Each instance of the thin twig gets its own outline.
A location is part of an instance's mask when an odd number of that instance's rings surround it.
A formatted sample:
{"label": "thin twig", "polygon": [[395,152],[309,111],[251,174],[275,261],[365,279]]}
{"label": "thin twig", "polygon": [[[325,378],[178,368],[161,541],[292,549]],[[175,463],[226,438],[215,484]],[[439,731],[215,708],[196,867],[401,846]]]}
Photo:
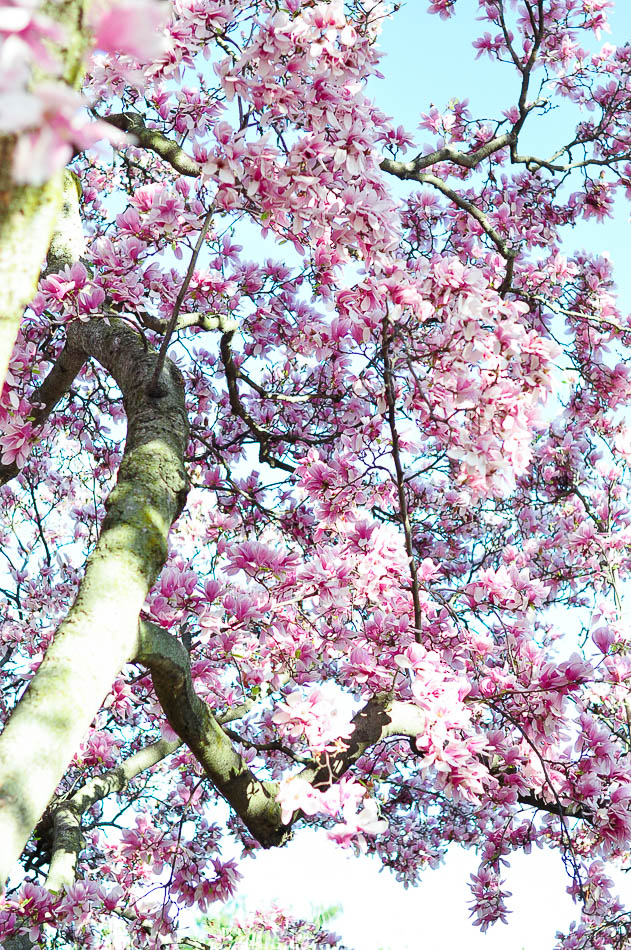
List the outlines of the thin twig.
{"label": "thin twig", "polygon": [[385,392],[388,411],[388,420],[391,433],[392,445],[392,455],[395,467],[400,513],[400,520],[403,528],[411,578],[411,589],[414,607],[414,618],[415,638],[417,642],[421,642],[421,633],[422,615],[420,601],[418,579],[412,541],[412,535],[405,490],[405,478],[400,456],[400,445],[396,422],[395,408],[396,404],[392,367],[389,352],[388,328],[389,324],[387,315],[383,322],[383,335],[382,354],[384,366],[384,374]]}
{"label": "thin twig", "polygon": [[166,357],[168,347],[177,322],[181,306],[191,281],[196,263],[211,222],[214,209],[211,207],[206,214],[185,276],[176,299],[166,333],[161,345],[155,367],[154,373],[148,388],[148,395],[158,398],[162,393],[159,382]]}

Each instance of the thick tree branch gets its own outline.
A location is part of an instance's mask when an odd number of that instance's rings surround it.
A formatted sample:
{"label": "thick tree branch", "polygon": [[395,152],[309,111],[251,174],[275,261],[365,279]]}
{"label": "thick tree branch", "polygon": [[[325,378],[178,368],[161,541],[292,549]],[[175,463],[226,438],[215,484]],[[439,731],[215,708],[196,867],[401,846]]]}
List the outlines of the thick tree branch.
{"label": "thick tree branch", "polygon": [[[229,713],[219,718],[214,716],[208,706],[196,695],[191,676],[189,654],[179,640],[155,624],[142,620],[139,626],[137,651],[134,660],[150,670],[158,698],[171,726],[189,747],[205,770],[208,777],[256,839],[266,848],[283,844],[289,836],[291,827],[301,816],[300,812],[295,813],[289,825],[282,824],[280,808],[276,801],[278,782],[259,781],[233,746],[221,723],[231,720]],[[383,693],[371,698],[353,718],[353,729],[345,749],[327,758],[326,762],[309,764],[298,775],[318,788],[324,789],[337,782],[367,750],[382,741],[392,738],[406,738],[412,741],[426,730],[425,713],[413,703],[393,700],[391,694]],[[557,814],[558,804],[549,803],[534,794],[519,799],[524,804]],[[586,816],[578,809],[569,805],[566,815],[581,818]],[[249,710],[247,705],[238,711],[240,716]]]}
{"label": "thick tree branch", "polygon": [[46,277],[51,274],[58,274],[64,267],[69,267],[81,258],[85,252],[85,243],[80,208],[81,187],[78,177],[71,171],[66,169],[64,173],[64,185],[62,202],[48,250],[46,256],[46,265],[41,276]]}
{"label": "thick tree branch", "polygon": [[380,166],[386,172],[404,180],[413,180],[423,184],[429,184],[448,198],[459,208],[467,213],[478,222],[482,229],[495,245],[500,254],[506,261],[506,271],[498,292],[503,298],[510,288],[514,270],[514,264],[520,249],[512,246],[489,221],[485,214],[472,202],[460,195],[434,174],[423,173],[414,169],[414,163],[403,163],[384,158]]}
{"label": "thick tree branch", "polygon": [[[499,291],[502,297],[511,284],[514,260],[518,254],[490,223],[484,214],[471,202],[459,195],[435,175],[422,174],[422,170],[442,161],[448,161],[471,170],[495,152],[515,144],[515,132],[499,135],[472,152],[466,153],[448,146],[423,156],[419,155],[409,163],[386,158],[379,164],[382,170],[404,180],[413,180],[433,186],[474,218],[497,247],[500,253],[507,261],[507,272]],[[155,152],[181,174],[191,177],[199,177],[202,167],[174,142],[161,132],[147,128],[141,117],[128,113],[120,113],[103,117],[105,121],[135,136],[139,145]],[[276,462],[276,467],[285,467],[283,463]],[[252,428],[240,411],[239,415]],[[274,464],[274,460],[266,459],[269,464]],[[234,396],[231,392],[231,405]]]}
{"label": "thick tree branch", "polygon": [[155,367],[156,354],[146,349],[140,336],[119,321],[93,321],[69,326],[69,347],[98,360],[112,375],[122,392],[128,421],[127,440],[116,486],[106,502],[107,512],[96,548],[88,560],[78,595],[36,674],[0,738],[0,885],[3,885],[119,670],[135,654],[139,611],[166,558],[168,529],[183,508],[187,490],[183,459],[188,436],[183,383],[175,366],[168,361],[161,376],[162,397],[154,400],[145,393]]}
{"label": "thick tree branch", "polygon": [[466,153],[447,145],[426,155],[419,155],[410,162],[403,162],[385,158],[379,166],[385,171],[403,179],[415,178],[423,170],[443,161],[447,161],[462,167],[472,169],[496,152],[511,145],[514,139],[513,131],[495,137],[476,150]]}
{"label": "thick tree branch", "polygon": [[141,147],[152,151],[173,167],[176,172],[188,177],[198,177],[201,173],[201,166],[179,146],[160,131],[148,128],[140,116],[130,113],[119,113],[101,117],[102,119],[117,128],[134,136],[137,144]]}
{"label": "thick tree branch", "polygon": [[[472,152],[466,153],[447,146],[426,155],[418,156],[409,163],[386,158],[379,164],[382,170],[403,180],[414,180],[432,185],[475,218],[510,265],[512,274],[512,262],[517,254],[491,225],[485,215],[470,202],[451,189],[437,176],[420,174],[423,170],[439,162],[446,161],[471,169],[499,150],[514,145],[516,135],[513,131],[497,136]],[[103,117],[105,121],[135,136],[139,145],[155,152],[181,174],[191,177],[199,177],[202,167],[174,142],[161,132],[147,128],[141,117],[126,112]],[[510,284],[510,276],[504,283]]]}
{"label": "thick tree branch", "polygon": [[[68,188],[68,177],[60,170],[43,184],[17,184],[15,180],[15,155],[18,138],[14,135],[0,135],[0,391],[4,382],[7,369],[24,310],[35,294],[42,265],[58,222],[64,199],[64,187]],[[43,12],[61,25],[64,38],[63,47],[54,50],[63,66],[63,79],[70,87],[78,88],[83,74],[85,49],[90,35],[84,26],[84,0],[65,0],[64,4],[49,1],[42,5]]]}
{"label": "thick tree branch", "polygon": [[514,261],[519,251],[512,247],[491,224],[484,213],[472,202],[460,195],[448,186],[443,180],[432,174],[410,171],[404,163],[400,163],[385,159],[380,166],[383,170],[404,180],[411,180],[430,185],[447,197],[462,210],[466,212],[478,222],[483,230],[493,242],[501,255],[508,261]]}
{"label": "thick tree branch", "polygon": [[122,792],[133,778],[155,765],[174,752],[182,745],[181,741],[161,739],[136,752],[114,769],[91,779],[73,795],[54,808],[52,858],[45,886],[51,891],[58,891],[64,886],[70,886],[74,881],[78,856],[83,844],[81,829],[81,818],[92,805],[110,795]]}
{"label": "thick tree branch", "polygon": [[[182,739],[169,740],[162,738],[132,754],[118,766],[89,780],[79,790],[59,804],[52,806],[53,818],[53,835],[52,856],[45,886],[51,891],[58,891],[74,882],[79,854],[85,843],[81,829],[82,816],[97,802],[111,795],[121,793],[135,777],[154,766],[183,746]],[[226,722],[241,718],[249,712],[255,704],[250,701],[232,709],[215,718],[222,725]]]}
{"label": "thick tree branch", "polygon": [[[80,258],[85,250],[85,240],[82,228],[79,203],[79,186],[73,173],[66,169],[64,181],[63,198],[46,258],[45,275],[58,272]],[[32,414],[33,425],[38,428],[44,423],[59,400],[68,390],[84,364],[86,357],[81,350],[67,343],[47,376],[32,397],[32,404],[37,407]],[[16,463],[0,466],[0,485],[4,484],[16,475],[19,470]]]}
{"label": "thick tree branch", "polygon": [[[208,707],[196,694],[192,683],[189,654],[176,638],[155,624],[141,620],[135,661],[147,667],[151,672],[156,693],[171,726],[186,743],[205,770],[208,777],[259,842],[265,847],[280,845],[289,837],[290,826],[282,824],[280,807],[276,801],[278,783],[259,780],[249,769]],[[370,746],[396,735],[414,737],[425,729],[424,715],[418,707],[401,702],[393,702],[388,694],[380,694],[374,698],[353,718],[354,730],[350,738],[348,748],[329,759],[325,765],[309,765],[298,774],[318,787],[327,787],[337,781]],[[292,820],[297,821],[300,816],[297,812]]]}
{"label": "thick tree branch", "polygon": [[520,804],[553,814],[563,818],[576,818],[589,821],[591,817],[587,811],[583,808],[579,802],[563,804],[555,802],[546,801],[533,793],[518,794],[518,800]]}
{"label": "thick tree branch", "polygon": [[34,944],[29,935],[30,934],[23,932],[25,933],[15,934],[3,940],[3,950],[32,950]]}
{"label": "thick tree branch", "polygon": [[[178,317],[174,328],[175,332],[191,327],[199,327],[205,331],[220,330],[224,332],[228,329],[235,329],[232,325],[232,321],[228,321],[231,327],[225,327],[222,322],[222,315],[213,316],[197,313],[186,313]],[[144,325],[144,326],[158,333],[163,334],[167,332],[169,325],[169,321],[145,312],[137,314]]]}
{"label": "thick tree branch", "polygon": [[16,137],[0,137],[0,390],[4,382],[8,366],[25,308],[35,295],[42,264],[49,246],[62,204],[64,183],[63,173],[59,172],[43,185],[16,185],[13,179],[13,165]]}
{"label": "thick tree branch", "polygon": [[300,776],[318,788],[325,788],[338,781],[342,776],[367,750],[381,741],[397,737],[412,739],[426,730],[426,721],[422,710],[413,704],[394,700],[389,693],[380,693],[371,698],[352,720],[354,728],[348,740],[347,748],[329,757],[323,765],[310,766],[301,772]]}
{"label": "thick tree branch", "polygon": [[[381,693],[372,698],[353,719],[354,729],[348,741],[348,747],[330,758],[324,765],[304,769],[299,775],[316,787],[325,788],[337,781],[366,751],[379,742],[391,738],[404,737],[413,740],[426,731],[425,715],[417,705],[401,701],[394,701],[388,693]],[[517,795],[520,803],[558,816],[589,820],[590,814],[578,803],[561,803],[557,797],[552,803],[533,792]]]}
{"label": "thick tree branch", "polygon": [[279,803],[275,802],[278,784],[257,779],[233,747],[229,738],[206,704],[196,695],[191,677],[189,656],[182,644],[166,631],[152,623],[142,621],[139,626],[138,643],[135,660],[150,669],[156,693],[171,726],[191,749],[215,787],[240,817],[253,836],[265,847],[282,844],[287,837],[289,829],[281,823]]}

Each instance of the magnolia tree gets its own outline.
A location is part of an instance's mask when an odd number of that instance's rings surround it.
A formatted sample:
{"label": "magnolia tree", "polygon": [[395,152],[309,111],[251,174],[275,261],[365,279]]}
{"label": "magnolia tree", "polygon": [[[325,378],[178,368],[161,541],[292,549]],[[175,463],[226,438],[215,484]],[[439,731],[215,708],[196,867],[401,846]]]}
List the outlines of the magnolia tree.
{"label": "magnolia tree", "polygon": [[[577,221],[610,218],[616,196],[631,198],[631,47],[603,42],[610,0],[479,0],[478,55],[492,59],[505,104],[494,118],[475,118],[461,99],[434,107],[443,90],[420,86],[417,123],[407,130],[369,98],[380,64],[379,30],[394,10],[376,0],[116,0],[9,0],[0,10],[0,213],[3,371],[0,500],[3,585],[0,769],[0,937],[8,946],[149,947],[177,943],[182,909],[208,913],[238,886],[238,854],[283,845],[297,825],[321,826],[339,844],[369,850],[408,885],[439,863],[452,842],[476,850],[481,862],[471,881],[473,920],[484,930],[510,910],[501,872],[513,852],[543,845],[560,852],[578,920],[556,945],[567,950],[631,945],[631,924],[608,875],[631,847],[631,656],[622,600],[631,563],[629,318],[618,308],[608,256],[564,248],[564,235]],[[538,119],[558,105],[570,133],[533,151]],[[429,10],[443,19],[461,15],[457,0],[434,0]]]}

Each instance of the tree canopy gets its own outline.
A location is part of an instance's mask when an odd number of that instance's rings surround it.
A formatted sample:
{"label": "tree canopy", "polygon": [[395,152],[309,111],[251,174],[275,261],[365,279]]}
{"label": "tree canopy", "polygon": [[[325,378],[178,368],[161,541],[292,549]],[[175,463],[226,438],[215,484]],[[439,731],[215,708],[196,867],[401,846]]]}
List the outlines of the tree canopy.
{"label": "tree canopy", "polygon": [[[369,851],[408,885],[440,863],[451,843],[477,850],[481,864],[470,882],[474,922],[484,930],[511,910],[502,875],[512,853],[543,845],[560,852],[577,910],[577,923],[557,940],[563,950],[631,947],[631,917],[615,894],[609,868],[628,862],[631,845],[631,646],[623,601],[630,569],[631,321],[617,295],[604,227],[588,251],[576,249],[571,229],[581,221],[606,222],[631,195],[631,45],[607,35],[611,0],[479,0],[474,49],[492,62],[505,103],[497,115],[476,116],[446,75],[410,82],[418,113],[413,129],[380,111],[370,96],[384,60],[381,25],[399,10],[380,0],[10,0],[0,10],[0,475],[1,616],[0,937],[9,946],[138,947],[178,944],[184,908],[206,913],[236,892],[240,854],[283,845],[298,825],[322,826],[338,844]],[[462,0],[433,0],[435,44],[444,43],[441,20],[461,15]],[[536,125],[557,109],[556,141]]]}

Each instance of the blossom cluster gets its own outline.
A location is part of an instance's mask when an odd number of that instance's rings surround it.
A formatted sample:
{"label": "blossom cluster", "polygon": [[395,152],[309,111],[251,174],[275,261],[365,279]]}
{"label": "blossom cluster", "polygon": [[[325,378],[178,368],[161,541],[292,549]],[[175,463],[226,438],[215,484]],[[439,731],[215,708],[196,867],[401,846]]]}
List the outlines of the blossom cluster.
{"label": "blossom cluster", "polygon": [[[84,66],[79,53],[77,64],[64,64],[62,51],[66,46],[94,48],[116,54],[124,53],[146,62],[163,51],[164,43],[156,32],[162,21],[162,14],[155,0],[117,0],[115,4],[97,3],[91,7],[89,40],[79,34],[80,26],[72,21],[72,11],[67,20],[54,18],[39,1],[7,0],[0,19],[0,133],[18,135],[13,157],[13,177],[19,182],[41,185],[72,158],[75,149],[87,149],[103,138],[120,143],[125,139],[104,122],[89,120],[88,103],[68,79],[68,74],[80,75]],[[33,82],[35,66],[42,77]]]}

